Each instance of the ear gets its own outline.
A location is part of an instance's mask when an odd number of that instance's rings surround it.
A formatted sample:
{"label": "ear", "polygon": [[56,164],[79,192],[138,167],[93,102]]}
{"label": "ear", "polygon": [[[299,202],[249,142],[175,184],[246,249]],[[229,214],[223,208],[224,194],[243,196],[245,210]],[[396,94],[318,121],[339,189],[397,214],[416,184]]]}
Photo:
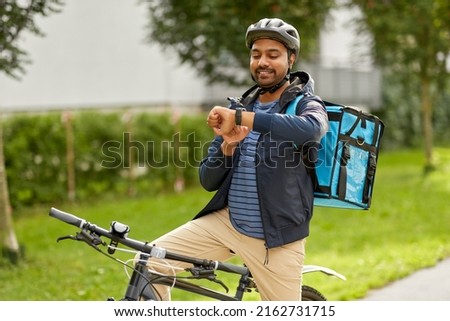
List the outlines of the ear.
{"label": "ear", "polygon": [[289,64],[290,68],[292,68],[294,64],[296,59],[296,55],[293,53],[291,53],[289,57]]}

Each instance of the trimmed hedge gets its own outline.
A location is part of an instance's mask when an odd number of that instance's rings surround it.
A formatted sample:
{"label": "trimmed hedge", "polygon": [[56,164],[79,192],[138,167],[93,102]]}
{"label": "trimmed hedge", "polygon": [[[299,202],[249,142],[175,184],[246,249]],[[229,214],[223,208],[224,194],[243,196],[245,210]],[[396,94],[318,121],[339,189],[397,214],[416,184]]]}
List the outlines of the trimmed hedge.
{"label": "trimmed hedge", "polygon": [[[172,191],[177,182],[187,186],[198,183],[198,165],[208,143],[213,137],[212,131],[205,125],[205,114],[182,115],[176,119],[168,113],[137,112],[130,110],[119,110],[114,112],[91,111],[58,112],[33,115],[17,115],[4,119],[3,124],[5,163],[8,180],[11,204],[14,208],[42,203],[58,203],[69,200],[69,187],[70,158],[68,152],[68,146],[74,156],[73,169],[76,200],[88,200],[104,194],[133,196],[140,195],[154,195],[164,191]],[[70,137],[73,137],[73,146],[70,148]]]}

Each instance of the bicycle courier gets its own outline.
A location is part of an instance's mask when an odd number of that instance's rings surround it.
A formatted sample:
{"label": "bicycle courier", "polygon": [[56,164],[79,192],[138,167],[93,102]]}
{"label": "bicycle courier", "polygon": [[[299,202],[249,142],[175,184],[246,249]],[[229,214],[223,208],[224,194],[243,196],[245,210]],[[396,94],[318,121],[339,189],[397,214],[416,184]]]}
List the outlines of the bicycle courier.
{"label": "bicycle courier", "polygon": [[[356,209],[369,209],[371,202],[379,151],[384,128],[384,124],[378,117],[356,108],[324,101],[327,110],[329,121],[329,129],[318,146],[309,148],[317,148],[317,159],[312,162],[311,174],[315,182],[314,205],[319,206]],[[302,95],[291,102],[286,109],[286,114],[296,114],[301,106]]]}

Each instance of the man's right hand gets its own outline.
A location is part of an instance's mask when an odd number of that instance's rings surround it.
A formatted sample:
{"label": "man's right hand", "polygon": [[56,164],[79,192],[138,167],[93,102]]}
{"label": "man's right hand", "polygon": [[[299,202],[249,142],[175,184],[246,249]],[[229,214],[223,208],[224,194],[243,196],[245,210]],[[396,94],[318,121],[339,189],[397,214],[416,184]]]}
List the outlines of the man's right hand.
{"label": "man's right hand", "polygon": [[210,112],[207,119],[207,123],[209,127],[213,128],[216,135],[222,135],[230,133],[236,125],[235,124],[235,110],[224,107],[218,106],[214,106]]}

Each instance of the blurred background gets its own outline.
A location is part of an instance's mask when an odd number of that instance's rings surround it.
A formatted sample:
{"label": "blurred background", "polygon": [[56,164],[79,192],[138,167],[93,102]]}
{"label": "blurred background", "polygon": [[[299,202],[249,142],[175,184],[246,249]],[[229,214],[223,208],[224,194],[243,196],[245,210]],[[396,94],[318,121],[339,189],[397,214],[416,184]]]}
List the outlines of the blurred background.
{"label": "blurred background", "polygon": [[148,0],[134,1],[112,0],[16,0],[0,0],[0,112],[1,116],[0,165],[0,228],[5,257],[16,263],[23,255],[13,223],[16,219],[30,215],[32,207],[58,203],[81,204],[107,195],[132,197],[151,196],[181,191],[198,185],[196,167],[212,134],[204,125],[205,112],[215,104],[226,105],[228,96],[239,96],[252,84],[248,70],[248,52],[244,40],[247,27],[263,17],[279,17],[297,27],[301,38],[301,49],[295,68],[309,72],[315,80],[315,92],[325,100],[358,107],[381,118],[386,126],[382,147],[384,153],[413,150],[418,164],[417,177],[422,178],[437,172],[442,177],[448,174],[448,161],[450,110],[450,4],[447,0],[389,1],[356,0],[240,1],[211,0],[207,1]]}

